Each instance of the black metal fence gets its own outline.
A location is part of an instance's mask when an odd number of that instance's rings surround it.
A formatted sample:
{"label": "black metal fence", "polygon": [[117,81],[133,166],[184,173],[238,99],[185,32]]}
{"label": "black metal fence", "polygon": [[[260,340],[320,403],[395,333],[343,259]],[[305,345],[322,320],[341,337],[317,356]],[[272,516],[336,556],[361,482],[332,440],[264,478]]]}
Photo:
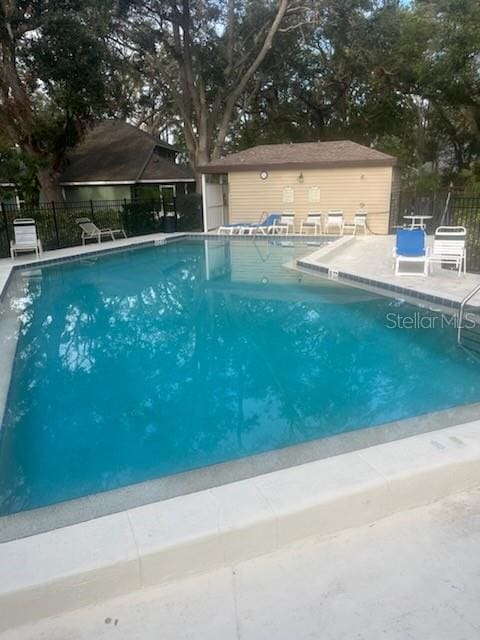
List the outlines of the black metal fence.
{"label": "black metal fence", "polygon": [[397,227],[403,227],[407,221],[403,216],[410,215],[418,215],[431,216],[431,219],[426,221],[427,232],[431,232],[442,223],[442,220],[449,209],[453,195],[448,191],[438,191],[425,194],[419,194],[413,191],[403,190],[397,194],[398,202],[392,203],[390,224],[392,233]]}
{"label": "black metal fence", "polygon": [[13,238],[13,220],[20,217],[35,219],[44,250],[48,250],[73,246],[81,243],[81,230],[76,222],[77,218],[85,217],[90,219],[100,228],[124,229],[128,237],[159,232],[188,231],[202,230],[202,220],[201,198],[199,194],[180,194],[171,202],[167,203],[160,200],[132,200],[90,201],[70,203],[49,203],[34,207],[11,204],[0,204],[0,257],[7,257],[10,253],[10,242]]}
{"label": "black metal fence", "polygon": [[465,226],[467,230],[466,244],[467,258],[467,271],[476,272],[480,272],[480,197],[457,196],[453,196],[445,217],[442,224]]}

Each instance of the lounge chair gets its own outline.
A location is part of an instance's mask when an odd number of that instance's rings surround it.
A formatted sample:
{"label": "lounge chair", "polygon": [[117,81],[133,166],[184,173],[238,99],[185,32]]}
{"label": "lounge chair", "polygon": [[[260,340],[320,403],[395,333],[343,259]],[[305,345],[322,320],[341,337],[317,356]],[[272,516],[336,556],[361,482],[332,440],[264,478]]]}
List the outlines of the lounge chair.
{"label": "lounge chair", "polygon": [[257,224],[249,224],[244,227],[243,232],[251,235],[255,234],[259,232],[263,234],[263,235],[267,234],[272,233],[281,216],[275,213],[271,213],[261,222]]}
{"label": "lounge chair", "polygon": [[13,221],[14,240],[10,241],[10,253],[13,260],[20,252],[34,252],[38,258],[42,252],[42,247],[40,239],[38,238],[35,220],[31,218],[18,218]]}
{"label": "lounge chair", "polygon": [[230,235],[234,235],[235,233],[239,233],[244,229],[245,225],[243,224],[230,224],[228,225],[222,225],[217,228],[217,234],[220,235],[226,234]]}
{"label": "lounge chair", "polygon": [[344,225],[344,215],[342,210],[331,210],[327,212],[327,218],[325,226],[325,233],[330,233],[330,229],[333,227],[339,231],[340,235],[343,235]]}
{"label": "lounge chair", "polygon": [[433,263],[437,263],[454,265],[458,272],[458,276],[461,276],[463,266],[463,273],[466,274],[466,250],[465,245],[467,232],[465,227],[459,226],[441,226],[436,229],[433,246],[427,253],[429,271],[432,272]]}
{"label": "lounge chair", "polygon": [[267,215],[265,219],[259,223],[235,223],[218,227],[217,234],[225,234],[234,235],[235,233],[253,235],[259,232],[264,235],[272,232],[276,223],[280,218],[280,214],[272,213]]}
{"label": "lounge chair", "polygon": [[300,226],[300,234],[307,233],[311,232],[313,230],[313,235],[320,235],[322,232],[322,214],[319,212],[308,212],[306,219],[302,219]]}
{"label": "lounge chair", "polygon": [[107,237],[115,241],[115,234],[121,234],[125,238],[127,237],[123,228],[116,229],[106,228],[101,229],[88,218],[77,218],[76,222],[80,227],[82,231],[81,237],[83,246],[87,240],[94,240],[100,243],[103,237]]}
{"label": "lounge chair", "polygon": [[276,233],[280,233],[285,232],[286,234],[291,233],[295,233],[295,211],[285,211],[280,214],[280,218],[275,225],[273,232]]}
{"label": "lounge chair", "polygon": [[367,235],[367,229],[366,222],[368,213],[364,210],[355,212],[353,222],[343,222],[343,233],[347,230],[352,232],[353,235],[356,235],[358,230],[362,230],[363,235]]}
{"label": "lounge chair", "polygon": [[[396,245],[394,249],[395,267],[395,275],[404,275],[415,276],[417,275],[426,276],[428,271],[428,262],[426,252],[426,235],[423,229],[398,229],[396,235]],[[420,264],[424,267],[421,272],[409,271],[402,271],[401,266],[402,263],[415,264]]]}

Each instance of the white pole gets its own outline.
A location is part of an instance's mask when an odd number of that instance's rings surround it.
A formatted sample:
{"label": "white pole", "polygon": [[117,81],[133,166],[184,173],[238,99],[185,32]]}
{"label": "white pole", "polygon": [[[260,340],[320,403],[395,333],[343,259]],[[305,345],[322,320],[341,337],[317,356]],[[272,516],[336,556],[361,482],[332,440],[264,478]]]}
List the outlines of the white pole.
{"label": "white pole", "polygon": [[206,176],[203,172],[201,177],[202,189],[202,201],[203,215],[203,219],[204,233],[208,232],[208,215],[206,185]]}

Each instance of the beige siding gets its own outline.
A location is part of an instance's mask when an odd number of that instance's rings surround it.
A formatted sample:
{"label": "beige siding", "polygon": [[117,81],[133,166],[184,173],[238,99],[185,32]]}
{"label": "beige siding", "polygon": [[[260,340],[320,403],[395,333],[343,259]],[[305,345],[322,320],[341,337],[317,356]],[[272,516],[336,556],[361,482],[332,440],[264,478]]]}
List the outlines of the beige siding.
{"label": "beige siding", "polygon": [[[361,169],[355,168],[319,170],[302,170],[303,182],[299,181],[300,171],[269,170],[269,177],[265,180],[260,179],[259,172],[229,172],[229,218],[231,223],[246,221],[258,222],[265,212],[276,212],[295,210],[296,228],[309,211],[320,211],[325,214],[329,209],[343,209],[346,220],[350,219],[363,202],[369,214],[368,225],[374,233],[388,233],[388,225],[392,180],[392,167],[370,167]],[[320,201],[313,203],[308,200],[312,188],[320,189]],[[290,196],[293,189],[293,202],[284,203],[283,199],[284,195]]]}

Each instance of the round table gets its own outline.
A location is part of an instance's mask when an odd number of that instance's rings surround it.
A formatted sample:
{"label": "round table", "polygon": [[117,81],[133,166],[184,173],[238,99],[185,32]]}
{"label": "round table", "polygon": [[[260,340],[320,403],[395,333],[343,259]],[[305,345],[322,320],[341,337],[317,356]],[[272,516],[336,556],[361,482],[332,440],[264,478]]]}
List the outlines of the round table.
{"label": "round table", "polygon": [[408,219],[411,221],[410,226],[411,229],[418,228],[425,229],[425,225],[424,221],[429,220],[434,217],[430,215],[412,214],[413,215],[407,215],[403,216],[404,219]]}

